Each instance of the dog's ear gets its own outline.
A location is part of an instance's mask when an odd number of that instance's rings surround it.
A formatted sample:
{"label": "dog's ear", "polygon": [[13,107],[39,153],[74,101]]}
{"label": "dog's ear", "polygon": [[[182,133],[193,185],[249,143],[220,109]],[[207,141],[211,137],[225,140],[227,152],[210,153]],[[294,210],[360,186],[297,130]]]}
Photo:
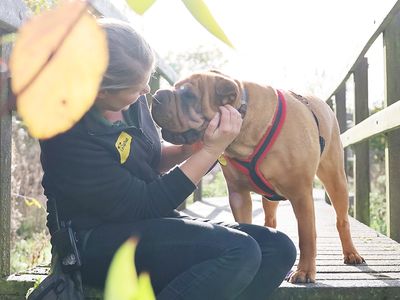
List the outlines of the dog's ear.
{"label": "dog's ear", "polygon": [[222,105],[229,104],[233,104],[237,98],[239,94],[239,87],[236,82],[230,79],[222,77],[216,77],[215,88],[216,97],[217,97],[218,104]]}

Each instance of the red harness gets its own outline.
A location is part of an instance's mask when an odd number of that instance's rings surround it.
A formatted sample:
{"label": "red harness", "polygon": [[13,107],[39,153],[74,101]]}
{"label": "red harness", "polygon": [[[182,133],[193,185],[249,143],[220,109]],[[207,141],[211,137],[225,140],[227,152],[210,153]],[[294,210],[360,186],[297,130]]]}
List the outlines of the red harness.
{"label": "red harness", "polygon": [[277,92],[278,96],[278,102],[273,119],[262,139],[253,152],[249,157],[243,160],[240,160],[233,158],[226,157],[227,160],[237,169],[246,175],[253,186],[255,191],[270,200],[285,200],[285,198],[277,194],[273,189],[271,185],[262,174],[259,168],[260,162],[264,159],[276,140],[283,126],[286,116],[286,101],[282,93],[278,90]]}

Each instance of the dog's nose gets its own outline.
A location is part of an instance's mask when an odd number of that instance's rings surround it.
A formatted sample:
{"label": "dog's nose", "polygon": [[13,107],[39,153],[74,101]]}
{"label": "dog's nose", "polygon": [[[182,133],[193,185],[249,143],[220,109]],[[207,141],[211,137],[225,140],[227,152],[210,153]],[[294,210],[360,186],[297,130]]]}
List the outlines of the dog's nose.
{"label": "dog's nose", "polygon": [[159,91],[158,89],[154,95],[155,98],[159,104],[164,103],[168,103],[170,98],[171,91],[164,89],[160,89]]}

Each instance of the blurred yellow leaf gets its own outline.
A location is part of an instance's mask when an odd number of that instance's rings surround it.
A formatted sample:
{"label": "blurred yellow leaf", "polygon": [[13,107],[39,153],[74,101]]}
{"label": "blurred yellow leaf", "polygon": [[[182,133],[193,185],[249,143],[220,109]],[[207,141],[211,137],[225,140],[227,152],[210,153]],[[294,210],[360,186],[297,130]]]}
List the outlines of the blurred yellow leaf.
{"label": "blurred yellow leaf", "polygon": [[105,288],[104,296],[104,300],[156,300],[150,282],[150,278],[148,274],[141,274],[138,280],[136,273],[136,269],[134,263],[135,251],[137,243],[135,239],[128,239],[118,250],[115,254],[108,271]]}
{"label": "blurred yellow leaf", "polygon": [[33,198],[25,198],[24,200],[26,205],[29,206],[35,206],[39,208],[42,208],[42,206],[38,200]]}
{"label": "blurred yellow leaf", "polygon": [[32,136],[39,138],[49,138],[72,127],[92,105],[96,97],[101,80],[108,63],[108,54],[106,37],[94,18],[87,11],[86,2],[79,0],[64,0],[58,7],[34,17],[20,29],[10,60],[10,67],[12,78],[12,88],[17,97],[17,110]]}
{"label": "blurred yellow leaf", "polygon": [[233,48],[234,48],[232,44],[214,18],[206,5],[203,0],[182,0],[182,1],[193,16],[196,20],[212,34],[222,41],[226,44]]}
{"label": "blurred yellow leaf", "polygon": [[127,0],[128,5],[138,14],[141,15],[143,15],[145,11],[147,11],[153,4],[156,0]]}

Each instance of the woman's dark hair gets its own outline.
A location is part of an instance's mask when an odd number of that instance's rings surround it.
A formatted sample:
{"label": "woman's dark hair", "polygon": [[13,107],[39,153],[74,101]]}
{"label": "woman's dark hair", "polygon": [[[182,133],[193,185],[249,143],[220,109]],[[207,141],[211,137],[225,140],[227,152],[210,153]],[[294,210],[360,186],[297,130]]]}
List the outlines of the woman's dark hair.
{"label": "woman's dark hair", "polygon": [[153,50],[143,37],[128,23],[114,19],[108,18],[99,18],[98,23],[105,32],[107,37],[109,56],[109,63],[100,86],[100,90],[115,90],[127,88],[139,82],[143,79],[143,75],[154,67],[155,56]]}

